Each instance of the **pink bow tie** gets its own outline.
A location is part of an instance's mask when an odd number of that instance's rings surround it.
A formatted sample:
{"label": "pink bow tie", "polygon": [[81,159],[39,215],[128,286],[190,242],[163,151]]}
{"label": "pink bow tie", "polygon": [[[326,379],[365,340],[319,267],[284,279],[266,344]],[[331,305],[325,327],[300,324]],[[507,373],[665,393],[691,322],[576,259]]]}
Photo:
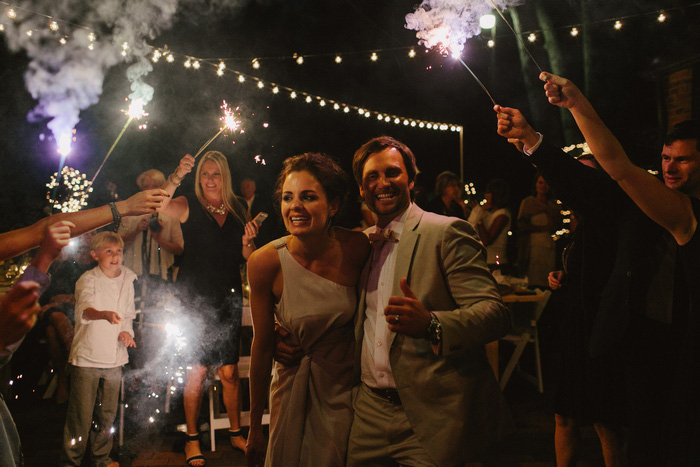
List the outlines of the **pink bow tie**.
{"label": "pink bow tie", "polygon": [[399,241],[395,232],[391,230],[384,230],[379,232],[371,233],[368,236],[369,240],[375,249],[381,249],[386,242],[395,243]]}

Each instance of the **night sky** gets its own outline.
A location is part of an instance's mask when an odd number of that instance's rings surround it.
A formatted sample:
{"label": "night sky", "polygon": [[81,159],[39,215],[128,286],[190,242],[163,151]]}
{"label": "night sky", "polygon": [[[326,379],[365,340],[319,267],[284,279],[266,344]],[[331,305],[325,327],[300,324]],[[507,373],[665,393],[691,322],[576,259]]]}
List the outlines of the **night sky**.
{"label": "night sky", "polygon": [[[185,152],[193,153],[218,130],[221,100],[239,106],[245,133],[220,137],[210,148],[223,151],[229,158],[236,186],[242,177],[254,177],[261,191],[269,191],[284,158],[307,151],[322,151],[334,156],[348,171],[353,151],[371,137],[388,133],[412,147],[430,190],[436,175],[445,169],[459,173],[459,138],[457,132],[421,130],[338,111],[289,97],[289,92],[271,93],[269,82],[386,114],[463,125],[465,178],[481,188],[492,178],[505,178],[513,185],[513,210],[530,190],[534,169],[496,133],[491,101],[460,63],[418,46],[414,31],[404,29],[404,16],[414,10],[417,1],[349,0],[270,0],[227,2],[182,1],[173,25],[148,41],[154,48],[168,46],[175,56],[173,64],[161,59],[144,79],[156,92],[146,109],[148,129],[138,131],[136,123],[129,128],[95,183],[99,191],[108,179],[116,182],[122,199],[136,192],[135,177],[142,171],[156,167],[169,175]],[[596,7],[591,27],[593,84],[591,100],[634,159],[646,164],[653,162],[659,151],[658,85],[652,73],[676,62],[697,57],[699,5],[691,1],[589,1]],[[0,232],[20,227],[38,219],[46,202],[46,184],[60,162],[44,122],[29,123],[26,116],[35,105],[22,80],[29,61],[23,52],[10,52],[0,32]],[[119,64],[108,71],[100,101],[81,113],[76,142],[66,164],[92,176],[125,122],[129,83],[124,75],[128,64]],[[462,56],[500,104],[519,107],[530,117],[515,38],[498,17],[494,48],[486,47],[492,31],[468,40]],[[580,38],[570,37],[570,26],[580,24],[579,1],[541,0],[551,15],[563,50],[568,77],[578,83],[584,80]],[[536,128],[563,145],[582,141],[563,141],[555,122],[559,111],[551,106]],[[226,58],[227,72],[220,78],[209,64],[196,71],[182,66],[186,56],[205,58],[214,63]],[[524,30],[538,30],[529,2],[520,7]],[[543,68],[548,69],[541,36],[528,47]],[[261,78],[267,85],[259,90],[249,79],[242,85],[230,70]],[[669,17],[665,23],[656,22],[657,10],[667,8]],[[616,32],[608,19],[624,18],[624,28]],[[295,64],[294,53],[306,57],[303,65]],[[254,70],[250,62],[257,57],[262,67]],[[414,59],[407,56],[411,46],[418,52]],[[344,57],[341,64],[334,63],[336,53]],[[373,51],[380,56],[375,63],[369,59]],[[254,161],[258,154],[267,164]],[[531,64],[535,79],[539,71]],[[191,187],[187,180],[181,189]]]}

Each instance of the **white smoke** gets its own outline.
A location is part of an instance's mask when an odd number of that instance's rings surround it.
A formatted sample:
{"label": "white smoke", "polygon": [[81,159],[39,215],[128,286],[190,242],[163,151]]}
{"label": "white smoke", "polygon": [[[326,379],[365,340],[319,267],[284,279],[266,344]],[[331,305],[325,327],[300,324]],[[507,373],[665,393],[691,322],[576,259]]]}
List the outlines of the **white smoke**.
{"label": "white smoke", "polygon": [[[146,41],[171,26],[179,0],[106,0],[89,2],[72,0],[25,0],[16,10],[16,18],[2,20],[8,45],[12,51],[25,50],[31,61],[25,76],[26,88],[38,102],[27,118],[31,121],[39,121],[46,118],[56,141],[65,140],[65,135],[70,134],[79,120],[80,111],[98,102],[107,70],[120,62],[133,63],[127,70],[127,77],[131,83],[130,99],[141,98],[145,105],[153,96],[153,88],[142,80],[153,69],[148,57],[151,51]],[[56,21],[57,31],[47,27],[48,20],[44,15],[48,15]]]}
{"label": "white smoke", "polygon": [[427,48],[440,47],[454,54],[459,54],[467,40],[481,32],[479,21],[480,17],[491,12],[495,5],[500,9],[519,4],[522,0],[496,0],[492,3],[488,0],[423,0],[414,12],[406,15],[406,28],[417,31],[416,35],[420,44]]}

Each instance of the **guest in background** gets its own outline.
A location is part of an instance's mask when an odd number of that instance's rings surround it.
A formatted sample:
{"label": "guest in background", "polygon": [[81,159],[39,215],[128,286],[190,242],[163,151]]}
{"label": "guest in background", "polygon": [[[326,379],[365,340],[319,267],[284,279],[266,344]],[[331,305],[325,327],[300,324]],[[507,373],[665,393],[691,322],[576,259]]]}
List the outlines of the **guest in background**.
{"label": "guest in background", "polygon": [[467,221],[472,224],[476,230],[487,251],[487,263],[492,271],[499,269],[508,263],[507,252],[508,234],[511,224],[511,215],[507,207],[510,196],[510,187],[504,179],[494,179],[488,183],[485,195],[486,202],[481,206],[474,206]]}
{"label": "guest in background", "polygon": [[547,274],[554,269],[556,260],[556,246],[552,237],[560,220],[559,209],[545,179],[538,172],[535,177],[534,190],[534,195],[525,198],[521,203],[518,216],[518,271],[527,275],[529,285],[544,288],[548,286]]}
{"label": "guest in background", "polygon": [[425,210],[446,216],[456,217],[462,219],[466,219],[464,204],[461,196],[462,190],[462,185],[458,177],[453,173],[449,171],[444,171],[437,176],[435,184],[435,198],[428,202]]}
{"label": "guest in background", "polygon": [[283,230],[280,226],[280,220],[277,211],[274,207],[270,197],[257,192],[257,186],[255,181],[249,178],[246,178],[241,181],[240,188],[241,196],[246,201],[244,205],[247,209],[250,219],[254,219],[262,212],[268,215],[267,220],[259,226],[258,234],[256,238],[256,242],[260,247],[277,238],[283,234]]}
{"label": "guest in background", "polygon": [[[159,212],[160,214],[135,216],[123,220],[118,232],[124,241],[124,265],[136,273],[139,278],[137,290],[138,297],[145,282],[144,278],[148,279],[147,289],[151,291],[160,289],[162,284],[168,281],[168,272],[174,261],[174,256],[182,253],[184,249],[184,241],[179,221]],[[137,184],[141,191],[159,188],[165,183],[165,178],[162,172],[152,169],[138,175]]]}

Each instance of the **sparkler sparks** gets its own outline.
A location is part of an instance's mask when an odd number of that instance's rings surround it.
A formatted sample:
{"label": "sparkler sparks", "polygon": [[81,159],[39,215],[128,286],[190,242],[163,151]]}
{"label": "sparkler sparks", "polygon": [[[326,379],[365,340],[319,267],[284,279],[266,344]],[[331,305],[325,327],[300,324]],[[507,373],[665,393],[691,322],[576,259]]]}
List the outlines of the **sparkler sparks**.
{"label": "sparkler sparks", "polygon": [[91,183],[87,180],[85,174],[81,174],[78,170],[64,166],[60,173],[54,173],[46,186],[48,189],[47,198],[52,208],[64,212],[77,212],[87,205],[87,200],[88,196],[92,191]]}
{"label": "sparkler sparks", "polygon": [[239,130],[242,122],[235,117],[234,112],[239,110],[239,106],[232,110],[224,100],[220,108],[224,111],[224,115],[219,119],[225,124],[215,135],[202,145],[194,156],[195,159],[220,135],[227,129],[233,133]]}
{"label": "sparkler sparks", "polygon": [[64,133],[59,136],[57,143],[57,147],[58,145],[57,151],[60,155],[64,157],[68,155],[71,151],[72,133]]}
{"label": "sparkler sparks", "polygon": [[[456,2],[452,0],[425,0],[414,12],[406,15],[406,28],[416,30],[416,35],[420,44],[430,49],[436,49],[444,56],[450,55],[461,63],[470,73],[495,105],[495,101],[488,90],[469,67],[461,58],[461,53],[467,39],[479,33],[481,29],[479,23],[481,16],[489,12],[492,5],[498,9],[496,3],[492,0],[488,3],[481,0],[473,0]],[[514,3],[510,0],[496,0],[499,4]]]}

